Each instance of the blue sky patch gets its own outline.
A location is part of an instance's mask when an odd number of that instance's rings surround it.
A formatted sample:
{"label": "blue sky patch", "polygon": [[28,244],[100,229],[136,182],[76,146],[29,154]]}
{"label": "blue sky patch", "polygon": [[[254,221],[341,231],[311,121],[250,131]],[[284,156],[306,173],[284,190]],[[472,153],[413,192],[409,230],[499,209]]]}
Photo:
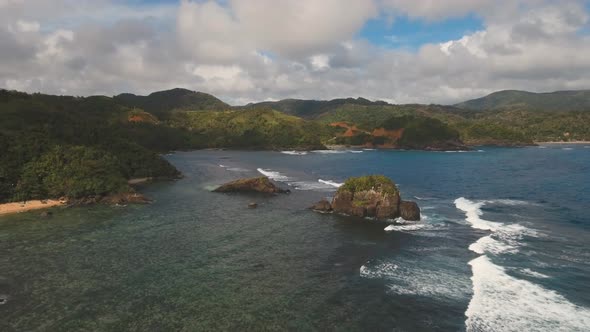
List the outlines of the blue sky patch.
{"label": "blue sky patch", "polygon": [[368,21],[360,32],[359,37],[369,40],[373,44],[386,48],[400,48],[414,50],[425,44],[445,42],[451,40],[459,39],[465,35],[480,30],[484,28],[482,20],[475,15],[468,15],[462,18],[450,19],[443,21],[433,22],[405,17],[396,17],[391,25],[386,18],[381,18]]}

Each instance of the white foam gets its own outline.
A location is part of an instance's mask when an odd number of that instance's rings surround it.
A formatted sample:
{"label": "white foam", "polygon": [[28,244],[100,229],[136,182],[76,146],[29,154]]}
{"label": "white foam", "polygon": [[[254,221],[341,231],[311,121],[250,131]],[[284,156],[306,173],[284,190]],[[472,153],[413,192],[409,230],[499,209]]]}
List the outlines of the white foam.
{"label": "white foam", "polygon": [[334,154],[353,153],[362,153],[365,151],[359,150],[314,150],[310,152],[322,154]]}
{"label": "white foam", "polygon": [[489,230],[494,231],[503,224],[486,220],[485,220],[480,217],[483,213],[480,208],[486,203],[484,202],[474,202],[464,198],[460,197],[454,201],[456,207],[461,210],[465,212],[466,216],[466,220],[470,223],[473,228],[484,230]]}
{"label": "white foam", "polygon": [[398,265],[391,263],[384,263],[379,265],[375,268],[371,268],[363,264],[360,268],[360,275],[361,277],[373,279],[378,278],[385,278],[391,275],[394,271],[398,269]]}
{"label": "white foam", "polygon": [[490,253],[497,255],[503,253],[516,253],[518,250],[516,246],[503,242],[496,240],[490,235],[481,238],[477,241],[473,243],[469,246],[469,250],[470,250],[479,254]]}
{"label": "white foam", "polygon": [[515,278],[507,274],[503,268],[494,264],[485,256],[480,256],[469,263],[472,267],[473,274],[472,278],[474,294],[465,313],[467,317],[466,324],[467,331],[587,331],[590,324],[590,310],[573,304],[559,294],[527,281]]}
{"label": "white foam", "polygon": [[335,190],[335,187],[333,186],[318,182],[308,181],[295,181],[287,183],[292,186],[297,190],[312,190],[331,191]]}
{"label": "white foam", "polygon": [[338,154],[345,153],[348,151],[344,150],[314,150],[310,152],[322,154]]}
{"label": "white foam", "polygon": [[261,168],[257,168],[257,171],[262,174],[273,180],[283,182],[288,181],[291,179],[290,178],[284,175],[279,172],[270,170],[266,170]]}
{"label": "white foam", "polygon": [[466,283],[469,279],[463,280],[452,273],[439,269],[425,269],[416,266],[415,262],[396,262],[396,264],[389,262],[373,263],[369,261],[360,268],[360,276],[364,278],[375,279],[381,279],[390,282],[387,286],[391,293],[406,295],[416,295],[432,297],[442,297],[458,299],[468,296]]}
{"label": "white foam", "polygon": [[415,199],[420,200],[431,200],[434,198],[428,197],[426,197],[414,196]]}
{"label": "white foam", "polygon": [[219,167],[225,168],[229,167],[221,164],[220,164],[219,163]]}
{"label": "white foam", "polygon": [[544,279],[550,278],[550,277],[546,275],[532,270],[528,268],[523,268],[525,269],[521,269],[520,272],[529,276],[537,278]]}
{"label": "white foam", "polygon": [[226,168],[227,171],[238,172],[247,172],[250,170],[246,169],[237,167],[230,167]]}
{"label": "white foam", "polygon": [[331,186],[338,188],[343,185],[343,183],[339,183],[329,180],[325,180],[319,179],[318,182]]}
{"label": "white foam", "polygon": [[392,224],[387,226],[384,230],[389,232],[390,231],[414,231],[426,228],[426,224],[406,224],[398,225]]}
{"label": "white foam", "polygon": [[512,206],[523,205],[534,205],[534,203],[529,202],[520,200],[506,199],[496,199],[494,200],[488,200],[484,201],[485,203],[494,204],[499,204]]}
{"label": "white foam", "polygon": [[281,151],[281,153],[289,155],[307,155],[308,152],[306,151],[296,151],[292,150],[294,151]]}
{"label": "white foam", "polygon": [[568,150],[566,151],[573,150],[573,148],[567,147],[566,148],[562,148],[562,150]]}

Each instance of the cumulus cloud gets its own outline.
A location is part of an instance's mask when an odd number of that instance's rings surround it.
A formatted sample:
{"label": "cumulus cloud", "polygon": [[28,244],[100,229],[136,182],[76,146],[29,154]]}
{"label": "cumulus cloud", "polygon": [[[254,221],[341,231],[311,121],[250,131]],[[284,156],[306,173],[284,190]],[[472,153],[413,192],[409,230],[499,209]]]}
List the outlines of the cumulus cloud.
{"label": "cumulus cloud", "polygon": [[[296,1],[276,0],[181,1],[176,4],[152,5],[139,4],[127,5],[115,0],[76,1],[62,0],[38,0],[34,1],[0,0],[0,87],[29,91],[75,95],[110,94],[125,92],[144,93],[176,87],[182,87],[212,93],[233,104],[290,97],[324,99],[354,96],[398,102],[452,103],[502,89],[513,88],[537,91],[590,88],[590,39],[587,33],[589,17],[585,5],[577,1],[556,2],[540,0],[459,0],[437,1],[375,0],[300,0]],[[470,14],[481,17],[484,28],[454,40],[423,45],[416,50],[385,49],[359,37],[359,32],[370,19],[381,19],[384,15],[407,16],[414,20],[439,21]]]}

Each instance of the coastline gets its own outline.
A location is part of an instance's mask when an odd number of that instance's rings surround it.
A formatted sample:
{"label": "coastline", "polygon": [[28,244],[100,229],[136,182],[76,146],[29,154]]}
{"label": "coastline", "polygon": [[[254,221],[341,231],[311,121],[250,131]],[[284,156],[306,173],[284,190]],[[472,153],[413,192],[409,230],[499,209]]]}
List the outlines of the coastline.
{"label": "coastline", "polygon": [[0,216],[36,210],[45,209],[57,206],[65,206],[66,202],[58,200],[43,200],[45,201],[37,200],[31,200],[33,201],[28,201],[24,204],[21,202],[17,202],[0,204]]}
{"label": "coastline", "polygon": [[555,141],[551,141],[547,142],[535,142],[535,144],[590,144],[590,141],[566,141],[568,142],[561,141],[563,142]]}

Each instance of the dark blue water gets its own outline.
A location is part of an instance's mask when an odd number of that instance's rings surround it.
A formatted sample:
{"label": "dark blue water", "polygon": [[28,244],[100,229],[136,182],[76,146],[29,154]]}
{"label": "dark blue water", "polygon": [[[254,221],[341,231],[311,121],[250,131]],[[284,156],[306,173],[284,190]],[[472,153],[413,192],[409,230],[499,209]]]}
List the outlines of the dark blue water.
{"label": "dark blue water", "polygon": [[[147,186],[141,190],[156,200],[154,205],[57,210],[53,220],[40,220],[35,213],[0,218],[0,293],[9,296],[6,304],[0,306],[0,330],[243,330],[558,331],[587,331],[590,327],[590,219],[586,210],[590,205],[590,149],[582,145],[553,146],[518,149],[484,148],[479,152],[460,153],[373,151],[330,153],[312,152],[302,155],[268,152],[204,151],[174,154],[167,157],[187,176],[180,181]],[[312,203],[335,192],[335,185],[348,177],[374,173],[385,174],[398,183],[404,199],[416,200],[422,208],[423,221],[387,227],[367,220],[319,214],[306,210]],[[272,197],[214,194],[208,190],[225,181],[263,173],[294,189],[292,194]],[[246,208],[251,200],[259,203],[259,209]]]}

